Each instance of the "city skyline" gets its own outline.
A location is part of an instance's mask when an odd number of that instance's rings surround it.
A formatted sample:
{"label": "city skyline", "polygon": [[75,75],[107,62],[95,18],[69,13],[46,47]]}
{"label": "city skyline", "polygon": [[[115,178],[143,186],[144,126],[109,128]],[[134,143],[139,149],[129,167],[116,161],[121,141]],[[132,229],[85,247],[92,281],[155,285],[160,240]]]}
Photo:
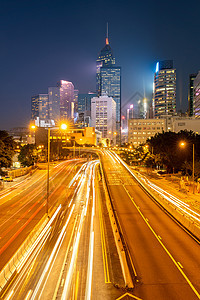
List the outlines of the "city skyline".
{"label": "city skyline", "polygon": [[[142,94],[146,93],[147,98],[151,97],[154,70],[156,62],[160,60],[173,59],[177,72],[177,110],[182,100],[182,110],[188,109],[187,97],[189,80],[189,74],[198,72],[200,68],[197,51],[199,42],[196,38],[196,33],[198,26],[197,10],[190,7],[184,2],[169,3],[170,11],[170,17],[162,4],[157,2],[150,4],[146,1],[144,10],[142,4],[135,4],[129,1],[122,3],[110,1],[107,5],[106,12],[102,7],[99,11],[99,22],[95,24],[96,0],[90,6],[88,1],[85,6],[76,6],[72,3],[67,4],[60,0],[56,5],[52,2],[41,2],[35,2],[28,5],[25,1],[20,1],[17,5],[14,1],[11,6],[4,2],[3,9],[4,14],[1,19],[2,27],[2,38],[3,46],[1,50],[2,63],[1,86],[1,92],[0,129],[7,129],[17,126],[27,125],[30,118],[30,102],[31,96],[47,92],[47,87],[52,86],[61,79],[73,82],[75,87],[81,93],[86,93],[95,90],[96,57],[98,52],[105,45],[106,23],[109,22],[109,41],[117,59],[116,64],[122,66],[122,107],[135,102],[128,100],[137,92]],[[188,17],[185,26],[181,21],[182,15],[186,13]],[[66,17],[67,8],[72,13]],[[73,25],[73,21],[76,16],[77,24]],[[190,44],[186,43],[187,37],[190,38]],[[162,18],[166,18],[166,22],[162,24]],[[52,24],[52,17],[57,21]]]}

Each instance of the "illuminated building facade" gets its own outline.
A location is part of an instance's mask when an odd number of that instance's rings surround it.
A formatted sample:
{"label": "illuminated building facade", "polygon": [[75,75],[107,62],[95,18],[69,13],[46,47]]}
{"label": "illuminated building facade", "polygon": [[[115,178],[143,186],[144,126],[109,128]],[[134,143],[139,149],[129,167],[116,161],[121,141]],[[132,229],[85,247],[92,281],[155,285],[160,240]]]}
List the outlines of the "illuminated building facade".
{"label": "illuminated building facade", "polygon": [[157,62],[156,67],[156,71],[154,77],[154,90],[153,101],[154,117],[156,118],[161,117],[164,115],[175,115],[176,113],[176,69],[173,69],[173,61],[171,60],[167,60],[163,61]]}
{"label": "illuminated building facade", "polygon": [[79,91],[80,90],[74,89],[74,118],[76,119],[78,116],[78,99]]}
{"label": "illuminated building facade", "polygon": [[91,105],[91,126],[95,127],[96,129],[102,133],[102,138],[109,138],[114,141],[116,138],[116,103],[113,99],[112,97],[104,96],[99,96],[101,97],[96,97],[92,98]]}
{"label": "illuminated building facade", "polygon": [[49,117],[50,119],[55,121],[55,125],[56,124],[60,121],[60,89],[57,87],[50,87],[48,88],[49,102]]}
{"label": "illuminated building facade", "polygon": [[87,94],[79,94],[78,97],[78,113],[83,113],[88,112],[89,115],[91,115],[91,99],[97,95],[94,93],[90,93],[90,92]]}
{"label": "illuminated building facade", "polygon": [[164,119],[129,119],[128,122],[128,142],[134,144],[132,145],[136,147],[143,143],[145,143],[148,138],[155,136],[156,133],[161,133],[166,130],[166,120]]}
{"label": "illuminated building facade", "polygon": [[197,73],[193,74],[190,74],[189,77],[189,83],[188,98],[188,105],[189,115],[190,117],[193,116],[194,112],[194,92],[193,94],[194,90],[194,81],[197,75]]}
{"label": "illuminated building facade", "polygon": [[63,80],[62,80],[58,82],[57,86],[59,87],[60,91],[60,115],[61,119],[74,119],[74,110],[75,106],[74,97],[74,86],[71,82]]}
{"label": "illuminated building facade", "polygon": [[38,117],[41,119],[46,120],[50,119],[49,118],[49,98],[48,94],[39,94],[37,95],[32,97],[31,100],[31,119],[34,120]]}
{"label": "illuminated building facade", "polygon": [[115,63],[115,58],[114,58],[112,50],[109,44],[108,36],[108,32],[107,31],[106,44],[102,50],[101,50],[96,62],[97,69],[96,78],[96,88],[97,96],[102,96],[106,95],[113,98],[116,103],[116,131],[118,132],[117,139],[120,139],[121,131],[121,75],[121,67],[116,66]]}
{"label": "illuminated building facade", "polygon": [[193,111],[195,118],[200,118],[200,71],[199,71],[195,79],[194,80],[194,100],[193,98],[194,102],[194,113]]}

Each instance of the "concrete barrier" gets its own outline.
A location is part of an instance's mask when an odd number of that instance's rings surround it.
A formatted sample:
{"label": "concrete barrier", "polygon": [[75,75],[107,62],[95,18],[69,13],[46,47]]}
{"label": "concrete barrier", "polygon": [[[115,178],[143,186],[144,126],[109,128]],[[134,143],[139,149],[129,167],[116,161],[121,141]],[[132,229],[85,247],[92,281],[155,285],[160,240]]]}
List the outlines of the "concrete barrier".
{"label": "concrete barrier", "polygon": [[[128,246],[127,248],[124,238],[123,240],[123,235],[122,230],[117,217],[115,210],[114,210],[110,195],[108,186],[106,180],[104,170],[102,165],[100,161],[100,165],[102,176],[102,181],[106,199],[106,204],[109,215],[110,220],[113,233],[119,257],[122,270],[126,287],[131,288],[135,287],[134,286],[131,274],[130,267],[131,269],[130,260],[130,256],[128,252]],[[132,269],[132,273],[134,272]]]}

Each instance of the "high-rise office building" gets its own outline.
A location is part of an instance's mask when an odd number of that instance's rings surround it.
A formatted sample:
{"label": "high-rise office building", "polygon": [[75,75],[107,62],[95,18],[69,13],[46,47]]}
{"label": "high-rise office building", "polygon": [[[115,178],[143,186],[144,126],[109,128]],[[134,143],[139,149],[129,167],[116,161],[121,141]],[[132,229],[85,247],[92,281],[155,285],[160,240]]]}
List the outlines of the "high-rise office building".
{"label": "high-rise office building", "polygon": [[156,67],[156,71],[154,77],[154,86],[153,105],[154,117],[156,118],[161,117],[164,115],[175,115],[176,111],[176,69],[173,68],[173,61],[171,60],[165,60],[163,61],[157,62]]}
{"label": "high-rise office building", "polygon": [[121,68],[115,65],[115,58],[114,58],[112,50],[109,44],[108,36],[108,32],[107,30],[106,44],[99,54],[96,63],[97,67],[96,80],[96,88],[97,96],[102,96],[106,95],[113,98],[116,103],[116,129],[118,133],[117,138],[120,141],[121,127],[121,72]]}
{"label": "high-rise office building", "polygon": [[60,80],[57,85],[59,87],[60,91],[60,115],[61,119],[74,119],[74,109],[75,105],[74,100],[74,86],[71,82],[63,80]]}
{"label": "high-rise office building", "polygon": [[193,94],[194,98],[193,99],[194,103],[193,110],[193,116],[194,114],[195,118],[198,118],[199,120],[200,116],[200,71],[199,71],[195,79],[194,80],[194,90]]}
{"label": "high-rise office building", "polygon": [[88,94],[79,94],[78,97],[78,113],[86,113],[87,111],[87,115],[91,115],[91,99],[97,95],[94,93],[89,92]]}
{"label": "high-rise office building", "polygon": [[91,105],[91,126],[96,128],[96,129],[102,133],[102,137],[105,138],[110,138],[115,144],[116,136],[116,103],[113,99],[113,98],[106,96],[99,96],[101,97],[96,97],[92,98]]}
{"label": "high-rise office building", "polygon": [[74,90],[74,118],[77,118],[78,116],[78,100],[79,90],[75,89]]}
{"label": "high-rise office building", "polygon": [[50,87],[48,88],[49,102],[49,117],[50,119],[55,121],[55,124],[59,123],[60,119],[60,91],[59,87]]}
{"label": "high-rise office building", "polygon": [[32,97],[31,100],[31,119],[34,120],[37,118],[43,119],[44,120],[48,120],[49,118],[49,98],[48,94],[39,94],[37,95]]}
{"label": "high-rise office building", "polygon": [[189,116],[193,116],[194,110],[194,94],[193,96],[194,88],[194,79],[196,78],[197,74],[197,73],[193,74],[190,74],[189,77],[189,82],[188,97],[188,108]]}

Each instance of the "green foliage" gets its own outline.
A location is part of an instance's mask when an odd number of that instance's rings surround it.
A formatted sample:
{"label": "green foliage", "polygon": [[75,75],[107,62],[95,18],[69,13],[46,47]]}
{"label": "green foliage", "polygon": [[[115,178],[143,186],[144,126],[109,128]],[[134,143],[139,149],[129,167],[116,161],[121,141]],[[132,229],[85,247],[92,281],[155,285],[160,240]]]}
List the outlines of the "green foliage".
{"label": "green foliage", "polygon": [[[150,150],[154,157],[155,164],[165,166],[168,172],[172,172],[173,169],[177,170],[177,171],[182,169],[183,164],[185,161],[190,162],[192,161],[192,145],[195,144],[195,155],[197,160],[200,161],[200,153],[199,149],[200,145],[200,136],[191,131],[184,130],[178,133],[170,132],[166,132],[157,134],[153,137],[150,138],[147,142],[149,145]],[[180,147],[180,141],[184,141],[186,145],[184,149]]]}
{"label": "green foliage", "polygon": [[29,144],[28,145],[24,145],[21,149],[20,153],[18,157],[18,159],[22,164],[24,166],[30,166],[35,164],[33,163],[37,161],[37,154],[35,145]]}
{"label": "green foliage", "polygon": [[0,131],[0,168],[5,167],[10,167],[12,163],[12,158],[14,154],[15,144],[15,143],[12,137],[5,131]]}

